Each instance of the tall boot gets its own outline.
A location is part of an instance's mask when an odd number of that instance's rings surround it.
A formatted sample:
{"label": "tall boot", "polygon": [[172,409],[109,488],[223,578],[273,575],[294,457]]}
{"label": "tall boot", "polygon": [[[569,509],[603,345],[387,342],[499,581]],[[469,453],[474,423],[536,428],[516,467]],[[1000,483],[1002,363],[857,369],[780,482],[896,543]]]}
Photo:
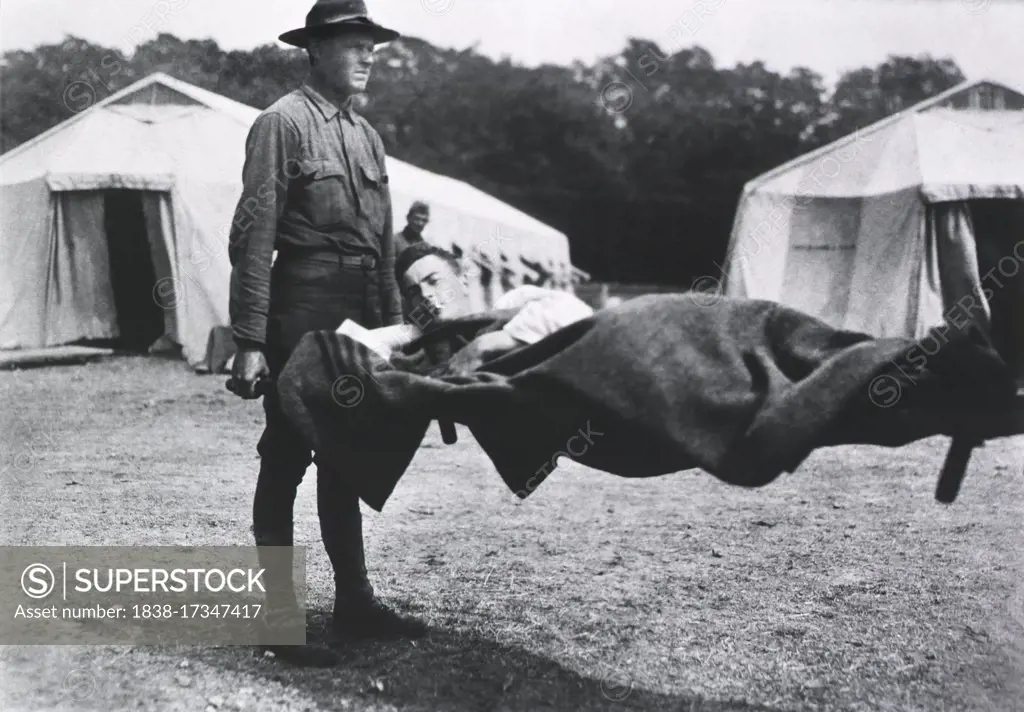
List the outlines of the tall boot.
{"label": "tall boot", "polygon": [[[267,571],[264,580],[266,585],[265,612],[259,633],[260,641],[259,649],[260,653],[271,652],[280,661],[297,666],[323,668],[332,667],[338,663],[338,656],[328,648],[311,644],[287,645],[268,641],[274,640],[275,631],[280,633],[283,628],[301,625],[304,630],[306,623],[305,617],[299,608],[294,589],[293,572],[293,552],[289,549],[278,549],[270,550],[258,549],[259,566]],[[289,547],[293,545],[291,535],[271,535],[256,533],[256,543],[258,547]]]}
{"label": "tall boot", "polygon": [[321,533],[334,572],[336,595],[333,611],[332,630],[336,637],[354,639],[377,638],[383,639],[416,638],[426,635],[427,627],[421,621],[401,615],[382,604],[376,597],[367,575],[362,529],[362,521],[358,498],[340,489],[340,483],[319,485],[329,477],[320,476],[318,482],[318,497]]}

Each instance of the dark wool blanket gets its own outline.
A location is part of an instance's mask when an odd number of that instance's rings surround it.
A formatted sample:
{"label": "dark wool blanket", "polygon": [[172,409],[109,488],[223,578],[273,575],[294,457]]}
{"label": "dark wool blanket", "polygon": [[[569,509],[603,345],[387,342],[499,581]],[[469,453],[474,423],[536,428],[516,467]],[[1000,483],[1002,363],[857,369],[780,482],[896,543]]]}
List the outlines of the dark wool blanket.
{"label": "dark wool blanket", "polygon": [[319,457],[345,475],[367,504],[380,512],[415,454],[432,420],[467,425],[509,488],[523,499],[533,492],[565,458],[623,477],[651,477],[697,468],[733,485],[758,488],[797,468],[816,447],[857,443],[897,446],[932,435],[959,433],[967,413],[1011,408],[1017,390],[1008,368],[983,338],[967,328],[939,328],[920,341],[898,338],[879,339],[833,328],[805,314],[771,302],[684,294],[641,297],[599,312],[540,341],[501,356],[470,375],[458,376],[446,372],[446,360],[466,341],[507,321],[508,313],[465,318],[435,326],[389,365],[353,339],[327,332],[310,332],[303,337],[276,383],[284,411]]}

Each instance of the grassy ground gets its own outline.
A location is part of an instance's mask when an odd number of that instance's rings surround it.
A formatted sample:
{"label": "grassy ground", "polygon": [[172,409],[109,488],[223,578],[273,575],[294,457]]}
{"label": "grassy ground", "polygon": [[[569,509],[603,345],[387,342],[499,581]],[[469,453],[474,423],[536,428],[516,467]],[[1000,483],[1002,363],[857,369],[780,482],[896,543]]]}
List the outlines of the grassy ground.
{"label": "grassy ground", "polygon": [[[433,634],[419,643],[367,644],[349,649],[347,663],[331,671],[296,671],[254,656],[247,648],[7,647],[0,649],[0,708],[7,710],[232,709],[275,710],[886,710],[1024,710],[1024,616],[1021,439],[995,441],[976,453],[960,500],[947,509],[931,497],[947,441],[938,437],[903,449],[837,448],[818,452],[798,471],[757,492],[730,488],[699,472],[634,482],[572,466],[561,470],[519,505],[467,434],[449,448],[433,432],[383,514],[366,511],[366,539],[372,579],[386,601],[428,619]],[[0,373],[3,412],[2,543],[29,545],[250,545],[249,523],[262,410],[225,392],[222,377],[195,377],[180,363],[143,359],[120,359],[92,365]],[[314,630],[331,604],[328,563],[318,542],[312,469],[296,503],[297,543],[309,546],[308,585]]]}

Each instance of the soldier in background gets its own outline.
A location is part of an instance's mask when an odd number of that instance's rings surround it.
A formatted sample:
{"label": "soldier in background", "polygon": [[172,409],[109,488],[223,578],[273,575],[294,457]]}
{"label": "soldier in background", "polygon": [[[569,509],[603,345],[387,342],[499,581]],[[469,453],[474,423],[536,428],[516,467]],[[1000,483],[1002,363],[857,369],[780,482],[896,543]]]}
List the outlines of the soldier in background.
{"label": "soldier in background", "polygon": [[421,201],[417,201],[412,204],[407,215],[407,224],[403,231],[395,236],[395,253],[396,257],[412,244],[424,242],[423,231],[429,223],[430,217],[429,205]]}

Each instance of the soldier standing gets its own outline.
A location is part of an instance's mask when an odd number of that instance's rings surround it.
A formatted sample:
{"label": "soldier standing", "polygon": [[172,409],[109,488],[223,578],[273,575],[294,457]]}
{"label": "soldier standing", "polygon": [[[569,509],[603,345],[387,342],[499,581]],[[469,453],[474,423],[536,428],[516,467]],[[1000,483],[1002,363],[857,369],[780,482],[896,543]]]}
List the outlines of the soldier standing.
{"label": "soldier standing", "polygon": [[[307,16],[305,27],[282,34],[280,40],[307,50],[311,69],[307,82],[259,114],[247,138],[242,193],[231,232],[230,251],[232,267],[229,314],[238,351],[232,368],[236,392],[244,398],[256,398],[256,382],[265,377],[275,378],[304,332],[335,329],[347,318],[369,328],[403,323],[402,303],[395,278],[391,203],[383,142],[376,131],[352,109],[353,98],[367,87],[376,46],[400,35],[371,21],[363,0],[318,0]],[[366,575],[359,499],[346,482],[360,473],[335,471],[318,466],[317,505],[322,538],[334,572],[336,591],[331,631],[339,637],[418,637],[427,631],[422,622],[401,616],[379,602]],[[257,546],[293,546],[293,505],[298,487],[314,456],[283,416],[275,391],[264,395],[265,427],[257,448],[261,459],[253,507],[253,529]],[[301,665],[327,667],[338,661],[327,647],[263,645],[281,659]],[[299,611],[292,587],[276,586],[267,592],[268,627]],[[291,568],[267,573],[272,581],[291,581]]]}

